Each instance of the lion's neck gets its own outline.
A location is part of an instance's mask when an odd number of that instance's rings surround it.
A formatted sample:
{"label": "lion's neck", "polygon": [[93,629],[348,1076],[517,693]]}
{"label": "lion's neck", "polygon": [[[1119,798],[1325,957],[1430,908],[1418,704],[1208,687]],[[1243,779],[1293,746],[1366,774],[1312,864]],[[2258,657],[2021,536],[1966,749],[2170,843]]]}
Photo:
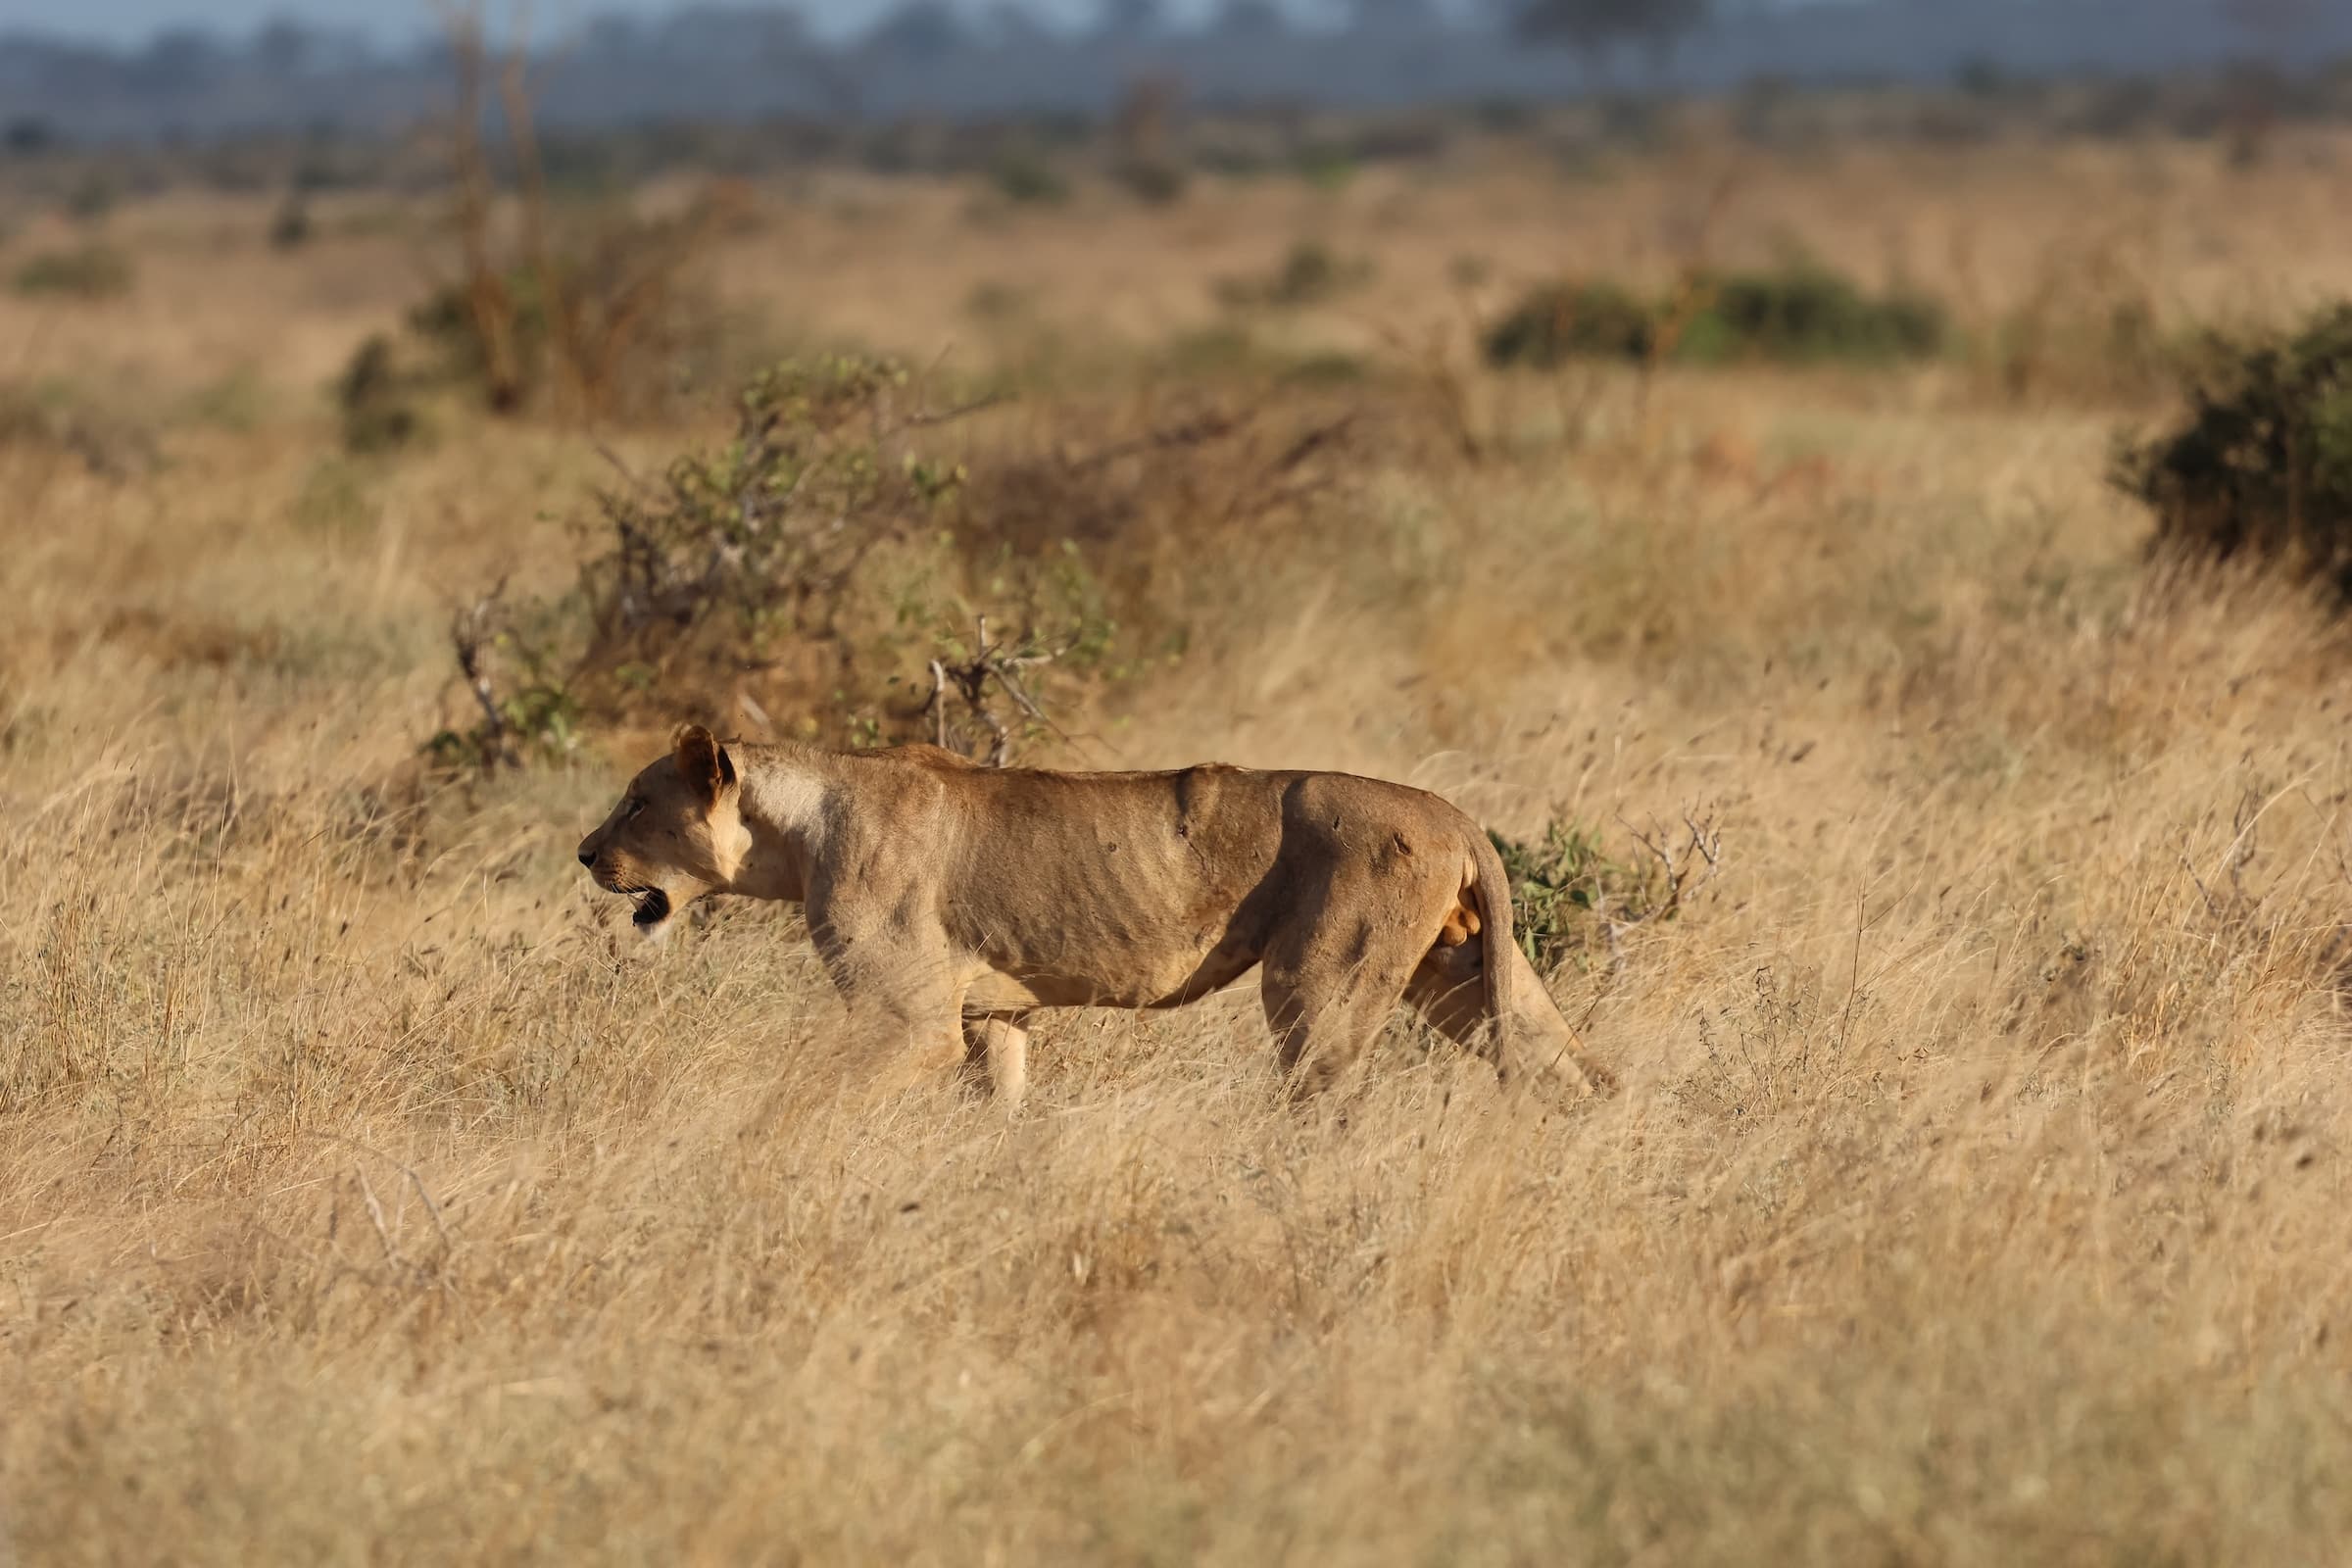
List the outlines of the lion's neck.
{"label": "lion's neck", "polygon": [[740,818],[752,842],[730,880],[732,891],[755,897],[803,902],[806,896],[805,868],[808,862],[808,850],[822,823],[826,777],[819,756],[788,747],[763,747],[755,752],[745,748],[738,807]]}

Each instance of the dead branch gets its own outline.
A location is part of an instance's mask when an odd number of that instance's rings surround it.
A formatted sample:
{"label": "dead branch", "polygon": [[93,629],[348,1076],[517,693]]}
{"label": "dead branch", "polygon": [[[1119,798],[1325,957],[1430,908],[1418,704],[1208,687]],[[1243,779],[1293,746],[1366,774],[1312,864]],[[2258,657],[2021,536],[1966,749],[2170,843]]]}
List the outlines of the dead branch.
{"label": "dead branch", "polygon": [[1688,838],[1679,844],[1654,826],[1649,834],[1637,829],[1620,814],[1619,820],[1660,867],[1663,892],[1638,918],[1611,921],[1610,925],[1623,929],[1676,916],[1686,903],[1713,880],[1722,867],[1722,836],[1711,815],[1703,819],[1687,810],[1681,815]]}
{"label": "dead branch", "polygon": [[523,380],[514,333],[514,305],[492,259],[490,236],[495,187],[481,137],[484,79],[488,47],[481,0],[436,0],[435,9],[448,35],[456,77],[457,100],[452,124],[451,162],[458,180],[458,225],[465,270],[467,307],[481,344],[490,405],[497,412],[511,412],[520,406]]}
{"label": "dead branch", "polygon": [[1058,651],[1013,653],[1008,645],[990,642],[986,614],[976,620],[976,650],[970,659],[954,664],[936,657],[928,662],[932,681],[929,695],[914,716],[930,719],[935,744],[948,749],[950,738],[947,697],[951,687],[961,700],[970,718],[988,731],[992,739],[985,765],[1001,768],[1009,762],[1012,750],[1011,732],[991,705],[989,689],[992,683],[1009,699],[1024,716],[1065,740],[1069,738],[1047,714],[1021,682],[1020,670],[1053,662]]}
{"label": "dead branch", "polygon": [[1065,463],[1064,467],[1073,474],[1111,465],[1123,458],[1147,452],[1208,444],[1239,432],[1254,419],[1254,410],[1238,415],[1212,413],[1145,433],[1131,440],[1115,443]]}
{"label": "dead branch", "polygon": [[354,1165],[354,1175],[364,1200],[365,1206],[380,1244],[387,1265],[397,1274],[406,1273],[408,1266],[395,1245],[385,1221],[381,1207],[363,1168]]}
{"label": "dead branch", "polygon": [[484,714],[481,749],[485,758],[512,759],[513,750],[509,725],[488,673],[484,651],[495,638],[503,611],[502,597],[508,580],[503,576],[490,592],[470,606],[460,609],[453,616],[451,636],[456,659],[467,686]]}
{"label": "dead branch", "polygon": [[519,189],[523,252],[540,294],[541,307],[550,325],[548,334],[565,393],[583,410],[590,394],[578,303],[555,263],[547,232],[547,195],[528,82],[528,6],[517,0],[512,34],[498,73],[498,87],[508,139],[514,154]]}

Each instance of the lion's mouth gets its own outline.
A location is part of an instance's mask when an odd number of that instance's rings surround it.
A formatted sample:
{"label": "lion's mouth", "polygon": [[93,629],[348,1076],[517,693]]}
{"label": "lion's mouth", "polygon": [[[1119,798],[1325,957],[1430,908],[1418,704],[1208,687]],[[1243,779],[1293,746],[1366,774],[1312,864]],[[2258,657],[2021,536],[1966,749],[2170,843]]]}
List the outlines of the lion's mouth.
{"label": "lion's mouth", "polygon": [[631,918],[634,925],[642,929],[656,926],[666,920],[671,911],[670,902],[666,893],[659,887],[632,891],[632,896],[636,901]]}

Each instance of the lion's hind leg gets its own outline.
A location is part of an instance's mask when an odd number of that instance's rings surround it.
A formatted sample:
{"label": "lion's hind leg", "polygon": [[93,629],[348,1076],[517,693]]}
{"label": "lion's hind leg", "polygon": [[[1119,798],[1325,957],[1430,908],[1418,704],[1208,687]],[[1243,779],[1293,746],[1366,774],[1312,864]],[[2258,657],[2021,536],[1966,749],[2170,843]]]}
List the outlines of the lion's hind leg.
{"label": "lion's hind leg", "polygon": [[1486,1008],[1483,966],[1490,958],[1485,940],[1437,945],[1421,959],[1405,989],[1405,1000],[1435,1028],[1461,1047],[1487,1057],[1506,1080],[1514,1076],[1546,1076],[1582,1098],[1612,1087],[1610,1076],[1586,1056],[1582,1041],[1559,1010],[1527,957],[1514,947],[1503,950],[1501,960],[1515,965],[1510,991],[1514,1001],[1513,1018],[1493,1019]]}
{"label": "lion's hind leg", "polygon": [[1417,959],[1411,944],[1379,932],[1369,918],[1359,917],[1344,937],[1321,931],[1299,939],[1278,940],[1265,958],[1261,993],[1265,1013],[1295,1098],[1307,1099],[1326,1091],[1361,1058],[1400,1001]]}
{"label": "lion's hind leg", "polygon": [[1403,1000],[1433,1027],[1456,1045],[1501,1064],[1499,1032],[1488,1015],[1484,991],[1484,952],[1481,943],[1442,943],[1425,954],[1406,984]]}

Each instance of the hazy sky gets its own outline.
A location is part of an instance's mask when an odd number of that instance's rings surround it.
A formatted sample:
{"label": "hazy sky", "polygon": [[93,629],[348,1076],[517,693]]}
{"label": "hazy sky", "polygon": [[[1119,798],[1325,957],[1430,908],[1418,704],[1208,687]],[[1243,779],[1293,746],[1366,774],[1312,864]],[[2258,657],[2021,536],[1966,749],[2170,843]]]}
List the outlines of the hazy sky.
{"label": "hazy sky", "polygon": [[[17,26],[119,42],[141,40],[162,26],[197,23],[228,34],[247,32],[273,16],[338,25],[358,24],[384,39],[406,38],[428,29],[432,13],[427,0],[0,0],[0,29]],[[541,28],[604,12],[653,16],[684,9],[695,0],[537,0],[529,9]],[[830,31],[863,22],[888,6],[888,0],[809,0],[794,8],[802,11],[822,30]],[[1031,9],[1053,16],[1083,15],[1092,8],[1088,0],[1039,0]],[[513,0],[491,0],[494,16],[505,16]]]}
{"label": "hazy sky", "polygon": [[[432,29],[430,0],[0,0],[0,31],[15,25],[119,43],[141,41],[163,26],[196,24],[232,35],[248,32],[274,16],[326,24],[362,26],[383,41],[402,41]],[[541,33],[592,15],[612,13],[657,16],[688,8],[699,0],[531,0],[528,10]],[[819,32],[836,33],[857,27],[892,6],[896,0],[748,0],[801,11]],[[1049,18],[1077,21],[1097,14],[1101,0],[1023,0],[1029,10]],[[1216,0],[1172,0],[1164,9],[1183,18],[1214,11]],[[1310,12],[1330,9],[1322,0],[1291,0],[1291,9]],[[487,0],[495,17],[507,16],[515,0]],[[1799,6],[1821,0],[1765,0],[1768,4]],[[983,0],[957,0],[966,11],[982,10]]]}

